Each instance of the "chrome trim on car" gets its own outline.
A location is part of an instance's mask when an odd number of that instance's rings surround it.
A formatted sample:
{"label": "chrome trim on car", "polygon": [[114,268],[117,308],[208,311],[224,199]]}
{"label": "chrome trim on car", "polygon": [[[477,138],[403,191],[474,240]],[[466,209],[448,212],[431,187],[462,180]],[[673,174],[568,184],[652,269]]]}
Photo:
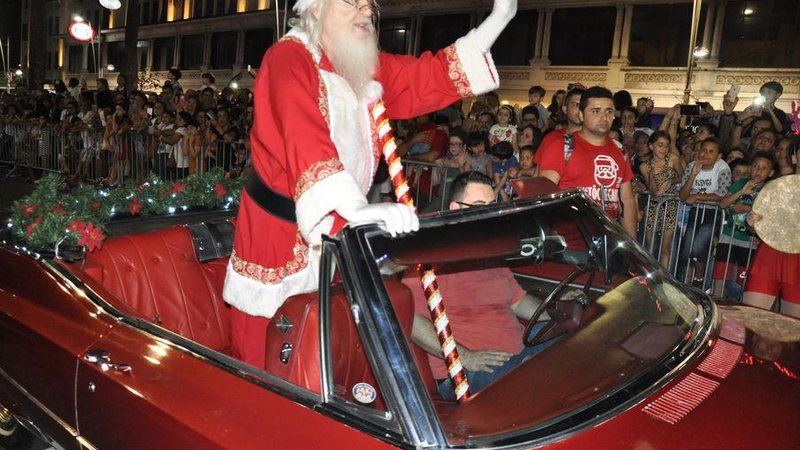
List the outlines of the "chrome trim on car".
{"label": "chrome trim on car", "polygon": [[[0,367],[0,376],[5,380],[14,388],[25,397],[37,408],[51,419],[67,432],[71,436],[76,439],[80,438],[78,431],[62,419],[46,406]],[[17,418],[23,426],[36,435],[42,440],[50,444],[59,445],[51,440],[36,424],[29,420],[22,418]],[[90,449],[95,450],[97,449],[86,441],[86,446]]]}

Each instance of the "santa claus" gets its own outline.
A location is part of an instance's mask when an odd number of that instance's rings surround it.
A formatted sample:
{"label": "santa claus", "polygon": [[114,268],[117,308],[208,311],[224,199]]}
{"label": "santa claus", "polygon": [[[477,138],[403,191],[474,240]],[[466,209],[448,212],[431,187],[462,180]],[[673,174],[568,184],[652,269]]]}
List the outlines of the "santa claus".
{"label": "santa claus", "polygon": [[443,108],[459,98],[480,94],[497,88],[500,80],[488,50],[516,12],[516,0],[496,0],[490,16],[477,28],[436,54],[427,52],[418,57],[386,54],[377,49],[377,4],[371,0],[298,0],[294,8],[298,16],[291,31],[265,53],[255,85],[254,118],[251,140],[254,174],[246,182],[238,215],[236,235],[224,286],[224,300],[234,307],[231,312],[232,355],[259,368],[264,366],[265,339],[267,322],[288,296],[317,290],[320,235],[336,233],[346,223],[377,222],[392,235],[416,231],[419,223],[413,210],[404,204],[368,204],[366,196],[380,157],[375,126],[368,107],[381,98],[390,118],[409,118]]}

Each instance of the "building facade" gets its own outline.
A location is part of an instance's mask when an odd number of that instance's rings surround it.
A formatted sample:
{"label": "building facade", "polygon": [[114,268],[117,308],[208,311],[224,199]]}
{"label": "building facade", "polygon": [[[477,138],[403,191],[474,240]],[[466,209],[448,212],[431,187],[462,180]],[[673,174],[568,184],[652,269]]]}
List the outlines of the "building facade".
{"label": "building facade", "polygon": [[[551,94],[570,83],[601,84],[612,90],[629,90],[634,97],[652,96],[660,108],[681,102],[686,79],[692,9],[692,1],[648,0],[519,0],[519,13],[492,50],[501,76],[500,98],[510,103],[526,104],[528,87],[540,84]],[[137,49],[140,70],[152,89],[170,67],[177,67],[185,73],[181,83],[187,88],[200,86],[200,74],[205,71],[215,74],[219,88],[235,78],[240,86],[250,86],[253,78],[245,75],[248,65],[257,70],[264,51],[278,38],[286,19],[270,0],[140,0],[140,24]],[[709,101],[717,107],[731,84],[740,84],[742,105],[756,97],[759,86],[769,80],[781,81],[785,90],[780,106],[786,110],[791,99],[800,99],[800,2],[776,0],[704,0],[702,4],[695,46],[708,48],[708,57],[696,61],[691,87],[693,100]],[[23,10],[23,29],[26,21],[39,20],[46,22],[47,36],[42,55],[46,79],[84,77],[91,87],[99,73],[114,83],[115,73],[108,65],[119,67],[125,51],[123,47],[126,5],[114,12],[103,9],[96,0],[24,0],[43,2],[45,11]],[[381,2],[381,48],[394,52],[415,54],[444,47],[479,23],[491,9],[492,0],[386,0]],[[66,30],[73,15],[78,13],[100,30],[100,37],[94,46],[72,40]]]}

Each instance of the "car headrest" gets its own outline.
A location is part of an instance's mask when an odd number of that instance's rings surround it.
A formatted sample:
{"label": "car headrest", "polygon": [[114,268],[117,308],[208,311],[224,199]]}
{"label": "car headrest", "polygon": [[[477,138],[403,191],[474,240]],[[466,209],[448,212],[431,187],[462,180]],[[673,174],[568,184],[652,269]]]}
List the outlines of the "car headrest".
{"label": "car headrest", "polygon": [[221,258],[229,257],[231,253],[233,244],[234,228],[233,224],[227,220],[222,221],[213,221],[191,224],[187,224],[187,228],[191,232],[196,258],[201,262],[205,262]]}

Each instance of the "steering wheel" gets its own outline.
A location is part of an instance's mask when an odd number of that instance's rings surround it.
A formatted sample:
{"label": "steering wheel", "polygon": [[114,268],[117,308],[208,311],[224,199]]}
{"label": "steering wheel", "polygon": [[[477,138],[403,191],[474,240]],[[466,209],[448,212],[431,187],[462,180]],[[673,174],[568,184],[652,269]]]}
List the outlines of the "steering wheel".
{"label": "steering wheel", "polygon": [[[580,319],[583,311],[589,302],[588,293],[593,281],[596,270],[596,265],[579,265],[562,280],[537,308],[529,320],[523,335],[523,344],[529,348],[538,344],[554,328],[559,325],[566,331],[576,328],[580,323]],[[564,299],[564,303],[568,305],[562,308],[552,304],[561,297],[562,292],[577,278],[588,272],[592,272],[583,288],[581,295],[571,299]],[[546,310],[550,311],[551,320],[531,338],[530,334],[541,316]]]}

